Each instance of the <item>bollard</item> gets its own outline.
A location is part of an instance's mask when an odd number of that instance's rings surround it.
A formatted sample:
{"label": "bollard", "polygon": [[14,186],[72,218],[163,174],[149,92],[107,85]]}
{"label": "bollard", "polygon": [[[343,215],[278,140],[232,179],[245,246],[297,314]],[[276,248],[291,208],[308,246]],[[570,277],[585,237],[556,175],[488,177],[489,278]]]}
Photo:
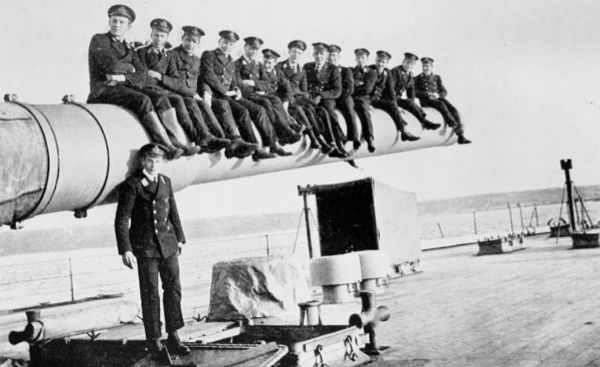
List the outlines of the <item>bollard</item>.
{"label": "bollard", "polygon": [[9,334],[9,341],[13,346],[24,341],[30,343],[38,341],[44,338],[44,325],[40,318],[40,310],[30,310],[26,311],[27,321],[28,322],[23,331],[20,332],[12,331]]}
{"label": "bollard", "polygon": [[353,284],[327,285],[322,285],[323,299],[324,303],[332,304],[352,302],[354,299],[354,292],[353,287],[355,287],[353,282]]}
{"label": "bollard", "polygon": [[360,293],[362,304],[362,309],[360,314],[352,314],[349,319],[349,324],[358,328],[364,328],[364,330],[369,336],[369,343],[366,344],[364,352],[369,355],[379,355],[381,349],[385,349],[377,346],[376,335],[376,329],[379,322],[389,321],[390,315],[389,309],[385,306],[376,307],[376,296],[374,291],[361,291]]}
{"label": "bollard", "polygon": [[297,304],[300,308],[300,321],[299,325],[302,326],[306,323],[307,326],[316,325],[323,325],[322,321],[321,312],[320,308],[321,302],[317,300],[308,301],[299,303]]}
{"label": "bollard", "polygon": [[377,278],[372,278],[370,279],[363,279],[360,283],[360,289],[366,291],[376,291],[378,286],[378,282]]}

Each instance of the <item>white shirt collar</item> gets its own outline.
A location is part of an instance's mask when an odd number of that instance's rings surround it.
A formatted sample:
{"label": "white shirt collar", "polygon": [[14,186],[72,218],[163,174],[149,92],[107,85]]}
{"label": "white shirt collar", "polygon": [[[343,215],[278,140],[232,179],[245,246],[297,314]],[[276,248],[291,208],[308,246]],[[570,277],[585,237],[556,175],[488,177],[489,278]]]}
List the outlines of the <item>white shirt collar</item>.
{"label": "white shirt collar", "polygon": [[158,174],[154,175],[152,175],[145,169],[143,169],[143,173],[149,181],[156,182],[157,182],[158,177]]}

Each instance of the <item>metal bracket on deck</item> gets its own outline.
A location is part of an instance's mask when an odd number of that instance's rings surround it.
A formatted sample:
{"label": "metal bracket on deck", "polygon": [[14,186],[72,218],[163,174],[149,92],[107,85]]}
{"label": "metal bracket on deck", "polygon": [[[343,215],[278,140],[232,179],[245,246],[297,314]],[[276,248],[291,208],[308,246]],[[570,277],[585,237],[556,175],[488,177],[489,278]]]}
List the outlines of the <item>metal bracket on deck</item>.
{"label": "metal bracket on deck", "polygon": [[[348,358],[352,361],[356,361],[358,358],[357,352],[356,354],[355,349],[355,340],[353,340],[352,336],[348,335],[344,341],[345,352],[344,359]],[[356,344],[357,346],[358,342],[356,340]],[[356,347],[358,350],[358,347],[356,346]]]}
{"label": "metal bracket on deck", "polygon": [[75,96],[72,94],[67,94],[63,96],[62,99],[61,99],[64,104],[70,103],[74,103],[76,100],[75,101]]}
{"label": "metal bracket on deck", "polygon": [[102,332],[103,331],[98,331],[92,330],[86,333],[86,334],[91,340],[92,341],[96,341],[98,337],[99,337]]}
{"label": "metal bracket on deck", "polygon": [[315,348],[314,352],[315,356],[315,362],[312,367],[330,367],[324,361],[322,353],[324,347],[320,344]]}
{"label": "metal bracket on deck", "polygon": [[4,101],[9,102],[18,102],[18,95],[13,93],[8,93],[4,95]]}
{"label": "metal bracket on deck", "polygon": [[74,212],[74,217],[79,219],[88,217],[87,216],[87,209],[76,209]]}

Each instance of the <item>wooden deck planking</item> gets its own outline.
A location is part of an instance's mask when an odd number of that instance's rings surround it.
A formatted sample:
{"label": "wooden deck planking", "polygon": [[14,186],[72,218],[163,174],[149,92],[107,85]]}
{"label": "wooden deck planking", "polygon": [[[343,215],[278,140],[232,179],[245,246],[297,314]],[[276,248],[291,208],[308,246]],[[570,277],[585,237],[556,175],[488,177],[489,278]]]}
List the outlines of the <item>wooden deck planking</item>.
{"label": "wooden deck planking", "polygon": [[[508,254],[475,257],[476,246],[443,250],[423,254],[421,275],[395,280],[385,295],[379,297],[378,303],[392,308],[392,320],[380,325],[379,340],[382,345],[391,344],[394,348],[393,352],[381,360],[380,365],[467,366],[580,366],[593,365],[600,354],[600,343],[595,342],[595,336],[600,334],[600,280],[598,276],[600,264],[600,250],[570,250],[570,239],[563,239],[557,245],[551,240],[527,240],[526,250]],[[324,317],[327,322],[332,306],[324,306]]]}
{"label": "wooden deck planking", "polygon": [[[555,244],[554,239],[526,239],[524,251],[498,255],[475,256],[479,248],[475,245],[423,252],[421,262],[421,273],[392,280],[390,287],[377,300],[378,305],[389,306],[392,318],[378,327],[378,344],[392,346],[391,350],[371,365],[380,367],[389,366],[431,367],[442,366],[565,366],[600,367],[600,249],[571,250],[571,240],[567,238]],[[361,303],[357,300],[347,304],[321,306],[325,324],[347,324],[349,315],[360,311]],[[208,298],[208,286],[186,288],[186,317],[207,311],[202,301]],[[127,326],[118,331],[104,333],[101,338],[120,337],[143,338],[142,325]],[[193,325],[200,328],[209,328],[215,325]],[[287,320],[294,325],[298,319]]]}

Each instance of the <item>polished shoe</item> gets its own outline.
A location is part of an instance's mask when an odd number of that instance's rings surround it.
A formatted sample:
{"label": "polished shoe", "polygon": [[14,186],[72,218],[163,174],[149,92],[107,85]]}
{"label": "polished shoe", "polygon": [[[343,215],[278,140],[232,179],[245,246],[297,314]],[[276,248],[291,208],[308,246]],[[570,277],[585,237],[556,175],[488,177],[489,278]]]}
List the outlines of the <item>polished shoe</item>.
{"label": "polished shoe", "polygon": [[276,157],[276,154],[274,153],[268,152],[263,149],[258,149],[252,154],[252,158],[255,162],[256,161],[263,159],[271,159]]}
{"label": "polished shoe", "polygon": [[348,157],[352,154],[345,150],[346,149],[342,146],[338,146],[338,150],[341,152],[344,157]]}
{"label": "polished shoe", "polygon": [[310,149],[315,149],[319,150],[323,148],[322,147],[319,143],[315,141],[311,141],[310,145],[309,146]]}
{"label": "polished shoe", "polygon": [[166,157],[169,160],[174,160],[182,156],[184,153],[183,149],[177,148],[173,148],[167,152]]}
{"label": "polished shoe", "polygon": [[302,134],[294,131],[290,130],[280,139],[279,140],[280,144],[285,145],[289,144],[293,144],[297,142],[302,138]]}
{"label": "polished shoe", "polygon": [[275,146],[270,148],[270,152],[273,153],[274,153],[279,156],[288,156],[292,155],[292,152],[289,152],[285,150],[280,146],[279,145],[275,145]]}
{"label": "polished shoe", "polygon": [[362,144],[361,144],[360,140],[353,140],[353,148],[354,150],[358,150]]}
{"label": "polished shoe", "polygon": [[472,142],[468,139],[461,135],[458,137],[457,143],[460,144],[471,144]]}
{"label": "polished shoe", "polygon": [[331,153],[334,149],[334,147],[326,143],[322,142],[321,143],[321,152],[326,155]]}
{"label": "polished shoe", "polygon": [[368,151],[371,153],[375,152],[376,149],[373,143],[373,139],[371,138],[370,138],[366,140]]}
{"label": "polished shoe", "polygon": [[148,342],[148,349],[154,359],[160,362],[161,364],[169,366],[173,363],[170,356],[169,351],[162,343],[159,337]]}
{"label": "polished shoe", "polygon": [[225,158],[244,158],[249,156],[260,147],[258,144],[248,143],[239,138],[234,140],[226,147],[225,152]]}
{"label": "polished shoe", "polygon": [[167,340],[167,349],[170,353],[178,355],[186,355],[190,354],[190,348],[182,343],[178,336],[177,332],[171,332],[173,333],[169,333]]}
{"label": "polished shoe", "polygon": [[441,124],[435,123],[432,122],[428,120],[424,120],[422,123],[422,125],[423,129],[428,130],[435,130],[441,127]]}
{"label": "polished shoe", "polygon": [[191,156],[197,154],[199,154],[201,151],[201,147],[198,146],[194,144],[189,144],[191,145],[188,145],[185,151],[185,155]]}
{"label": "polished shoe", "polygon": [[345,158],[348,156],[347,151],[345,155],[345,153],[339,150],[339,148],[335,147],[334,147],[332,151],[329,153],[329,157],[336,158]]}
{"label": "polished shoe", "polygon": [[420,139],[420,137],[414,135],[409,132],[401,132],[401,140],[404,141],[415,141]]}
{"label": "polished shoe", "polygon": [[201,147],[198,146],[192,143],[186,145],[182,143],[177,142],[173,142],[173,145],[180,149],[182,149],[184,153],[184,155],[189,156],[197,154],[201,151]]}
{"label": "polished shoe", "polygon": [[220,150],[227,147],[231,142],[229,139],[215,137],[213,136],[209,136],[199,141],[198,144],[201,147],[203,152],[212,153]]}
{"label": "polished shoe", "polygon": [[347,160],[346,162],[351,166],[354,168],[358,168],[357,169],[359,168],[355,161],[351,159],[352,160]]}
{"label": "polished shoe", "polygon": [[256,150],[260,148],[260,145],[257,143],[250,143],[245,141],[241,141],[241,145],[238,146],[234,152],[234,156],[237,158],[244,158],[249,156],[253,154]]}
{"label": "polished shoe", "polygon": [[321,135],[317,135],[317,139],[321,146],[321,152],[324,154],[329,154],[333,149],[333,147],[325,141],[325,140]]}

